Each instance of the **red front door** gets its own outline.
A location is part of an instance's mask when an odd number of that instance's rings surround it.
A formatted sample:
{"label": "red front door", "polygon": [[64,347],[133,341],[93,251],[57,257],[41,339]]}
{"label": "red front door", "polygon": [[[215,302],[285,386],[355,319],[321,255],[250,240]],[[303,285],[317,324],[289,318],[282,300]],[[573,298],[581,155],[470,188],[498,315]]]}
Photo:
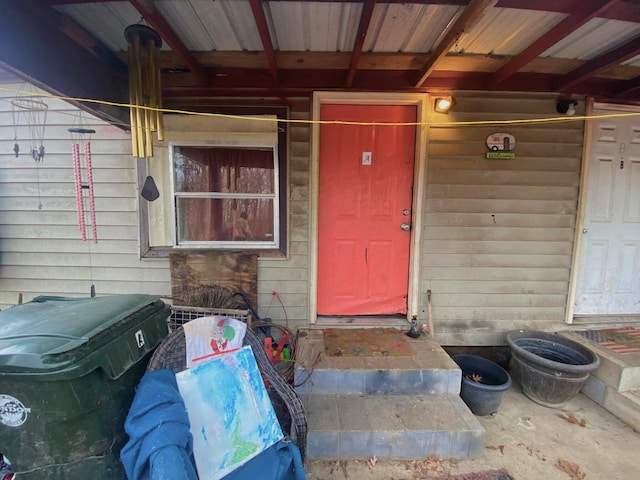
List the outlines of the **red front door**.
{"label": "red front door", "polygon": [[[406,314],[407,308],[410,233],[414,163],[416,126],[412,125],[356,125],[324,124],[320,126],[319,225],[318,280],[317,309],[319,315],[375,315]],[[330,121],[409,123],[416,121],[416,107],[410,106],[337,105],[322,105],[321,120]]]}

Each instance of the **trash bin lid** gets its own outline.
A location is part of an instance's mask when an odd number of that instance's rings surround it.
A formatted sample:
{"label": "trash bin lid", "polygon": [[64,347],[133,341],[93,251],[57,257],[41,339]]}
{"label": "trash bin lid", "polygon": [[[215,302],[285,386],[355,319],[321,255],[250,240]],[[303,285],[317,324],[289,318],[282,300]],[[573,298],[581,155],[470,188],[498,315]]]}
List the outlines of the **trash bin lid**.
{"label": "trash bin lid", "polygon": [[[165,306],[156,296],[137,294],[129,294],[101,297],[86,297],[80,298],[45,296],[36,297],[32,301],[0,312],[0,374],[10,372],[42,372],[58,370],[80,361],[119,337],[127,326],[127,322],[121,322],[149,305],[156,303]],[[87,345],[92,342],[91,348],[80,348]]]}

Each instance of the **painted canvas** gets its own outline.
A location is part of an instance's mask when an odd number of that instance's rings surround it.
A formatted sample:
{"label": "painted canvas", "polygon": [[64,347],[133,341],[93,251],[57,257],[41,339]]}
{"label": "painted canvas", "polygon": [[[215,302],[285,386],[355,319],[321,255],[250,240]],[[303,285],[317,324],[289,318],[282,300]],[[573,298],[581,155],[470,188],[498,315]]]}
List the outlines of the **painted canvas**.
{"label": "painted canvas", "polygon": [[283,435],[262,379],[251,348],[247,346],[237,351],[213,357],[209,360],[194,367],[176,374],[179,391],[184,399],[191,425],[191,430],[194,440],[194,455],[200,480],[218,480],[242,465],[279,441]]}

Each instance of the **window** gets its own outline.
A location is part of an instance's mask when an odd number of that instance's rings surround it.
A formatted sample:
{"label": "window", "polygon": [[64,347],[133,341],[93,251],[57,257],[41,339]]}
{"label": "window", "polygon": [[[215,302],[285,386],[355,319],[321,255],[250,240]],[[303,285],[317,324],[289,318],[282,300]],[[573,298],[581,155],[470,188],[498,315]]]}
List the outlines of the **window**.
{"label": "window", "polygon": [[280,248],[280,178],[277,145],[270,144],[244,145],[187,145],[171,144],[170,150],[175,227],[174,242],[176,246],[189,247],[254,248]]}

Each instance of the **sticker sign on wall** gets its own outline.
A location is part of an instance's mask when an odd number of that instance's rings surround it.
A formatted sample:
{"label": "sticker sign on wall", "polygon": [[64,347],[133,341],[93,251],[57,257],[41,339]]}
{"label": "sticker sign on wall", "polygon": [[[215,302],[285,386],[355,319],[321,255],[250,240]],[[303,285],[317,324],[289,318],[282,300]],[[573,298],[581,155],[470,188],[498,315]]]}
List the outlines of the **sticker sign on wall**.
{"label": "sticker sign on wall", "polygon": [[516,154],[512,152],[515,148],[516,140],[514,136],[508,133],[494,133],[487,136],[486,144],[490,151],[486,153],[486,158],[491,159],[514,159]]}
{"label": "sticker sign on wall", "polygon": [[30,408],[26,408],[18,399],[8,395],[0,394],[0,423],[10,427],[18,427],[25,423],[31,410]]}

